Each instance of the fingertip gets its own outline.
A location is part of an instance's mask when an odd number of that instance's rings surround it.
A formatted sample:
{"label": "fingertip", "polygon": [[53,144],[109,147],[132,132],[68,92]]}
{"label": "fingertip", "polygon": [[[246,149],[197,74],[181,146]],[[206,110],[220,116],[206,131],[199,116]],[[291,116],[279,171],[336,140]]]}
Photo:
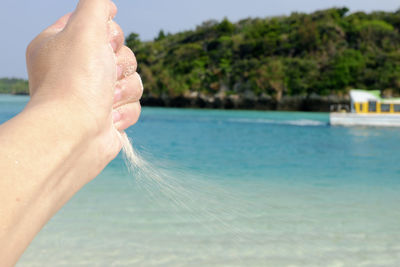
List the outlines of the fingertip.
{"label": "fingertip", "polygon": [[136,72],[137,68],[137,63],[135,55],[127,46],[122,46],[119,50],[116,55],[117,59],[117,63],[118,69],[119,67],[121,71],[117,77],[117,81],[128,77],[132,75]]}
{"label": "fingertip", "polygon": [[110,1],[110,20],[114,19],[118,11],[118,9],[116,5],[113,1]]}
{"label": "fingertip", "polygon": [[98,28],[102,23],[106,24],[110,19],[112,17],[116,15],[117,9],[115,5],[111,4],[111,0],[80,0],[75,10],[70,24],[76,24],[76,28],[81,28],[87,26],[94,29]]}
{"label": "fingertip", "polygon": [[143,85],[139,74],[135,73],[135,75],[132,75],[128,77],[117,82],[115,87],[114,96],[114,108],[118,108],[118,107],[128,103],[132,103],[136,102],[140,100],[143,94]]}
{"label": "fingertip", "polygon": [[136,78],[139,82],[140,88],[141,93],[143,93],[144,89],[143,81],[139,73],[136,72],[135,74]]}
{"label": "fingertip", "polygon": [[141,111],[141,107],[140,102],[135,102],[120,107],[113,111],[120,114],[114,114],[113,112],[113,119],[115,128],[120,131],[124,130],[135,124],[136,124],[139,119]]}
{"label": "fingertip", "polygon": [[109,23],[110,40],[111,46],[112,46],[115,53],[117,53],[121,48],[124,44],[124,36],[123,32],[121,28],[118,24],[111,20]]}

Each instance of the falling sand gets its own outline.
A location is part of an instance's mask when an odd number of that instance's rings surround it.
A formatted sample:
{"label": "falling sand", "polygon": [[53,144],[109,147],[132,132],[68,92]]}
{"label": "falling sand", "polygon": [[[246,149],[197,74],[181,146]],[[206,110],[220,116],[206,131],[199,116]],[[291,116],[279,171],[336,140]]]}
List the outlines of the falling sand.
{"label": "falling sand", "polygon": [[151,163],[143,158],[135,151],[129,138],[126,133],[122,133],[121,138],[125,163],[130,172],[133,176],[137,185],[141,187],[147,194],[152,202],[156,204],[163,203],[166,209],[173,213],[180,214],[190,214],[195,221],[202,222],[205,231],[214,233],[230,231],[238,239],[242,239],[243,235],[240,233],[252,231],[249,229],[243,228],[243,224],[235,225],[232,221],[241,221],[242,216],[244,210],[250,208],[251,205],[238,197],[236,193],[229,192],[225,190],[215,182],[197,176],[183,171],[177,173],[176,167],[173,173],[170,172],[171,166],[162,167],[159,163]]}

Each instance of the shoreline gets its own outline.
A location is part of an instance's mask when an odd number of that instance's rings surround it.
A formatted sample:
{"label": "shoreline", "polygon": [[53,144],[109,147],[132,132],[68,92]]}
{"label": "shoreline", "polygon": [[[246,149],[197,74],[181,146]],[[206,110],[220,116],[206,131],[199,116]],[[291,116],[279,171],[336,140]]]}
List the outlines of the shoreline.
{"label": "shoreline", "polygon": [[142,97],[141,102],[142,106],[176,108],[194,108],[234,110],[253,110],[276,111],[295,111],[318,112],[330,112],[330,106],[339,104],[346,105],[350,105],[350,101],[348,97],[330,96],[320,96],[316,95],[304,96],[285,96],[279,101],[275,100],[268,96],[260,97],[247,97],[236,95],[232,95],[230,96],[188,96],[166,97],[144,96]]}
{"label": "shoreline", "polygon": [[[207,109],[236,110],[249,110],[272,111],[291,111],[314,112],[330,112],[330,106],[339,104],[346,105],[350,105],[350,101],[348,97],[340,97],[335,95],[325,96],[314,95],[304,96],[284,96],[279,102],[269,96],[253,97],[249,97],[237,95],[223,96],[218,96],[190,95],[188,96],[180,96],[172,97],[166,96],[162,97],[154,96],[143,96],[141,100],[142,107],[186,108]],[[0,95],[21,96],[30,96],[27,94],[2,94]]]}

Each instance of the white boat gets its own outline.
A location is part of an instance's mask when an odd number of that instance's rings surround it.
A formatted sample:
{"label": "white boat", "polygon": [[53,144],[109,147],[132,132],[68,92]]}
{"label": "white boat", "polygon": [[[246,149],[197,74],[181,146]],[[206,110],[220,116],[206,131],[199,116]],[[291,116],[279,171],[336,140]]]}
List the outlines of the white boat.
{"label": "white boat", "polygon": [[380,91],[374,90],[375,91],[357,90],[350,90],[351,106],[347,107],[342,105],[336,106],[331,109],[330,118],[330,124],[334,126],[372,126],[395,127],[400,127],[400,98],[382,98],[380,95]]}

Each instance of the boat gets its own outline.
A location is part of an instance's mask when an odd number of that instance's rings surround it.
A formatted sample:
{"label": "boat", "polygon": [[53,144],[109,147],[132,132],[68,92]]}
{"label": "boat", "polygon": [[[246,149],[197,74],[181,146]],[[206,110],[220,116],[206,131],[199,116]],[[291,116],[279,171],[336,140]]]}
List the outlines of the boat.
{"label": "boat", "polygon": [[350,96],[351,102],[350,106],[341,105],[331,106],[330,123],[333,126],[371,126],[394,127],[400,127],[400,98],[382,98],[379,90],[350,90]]}

